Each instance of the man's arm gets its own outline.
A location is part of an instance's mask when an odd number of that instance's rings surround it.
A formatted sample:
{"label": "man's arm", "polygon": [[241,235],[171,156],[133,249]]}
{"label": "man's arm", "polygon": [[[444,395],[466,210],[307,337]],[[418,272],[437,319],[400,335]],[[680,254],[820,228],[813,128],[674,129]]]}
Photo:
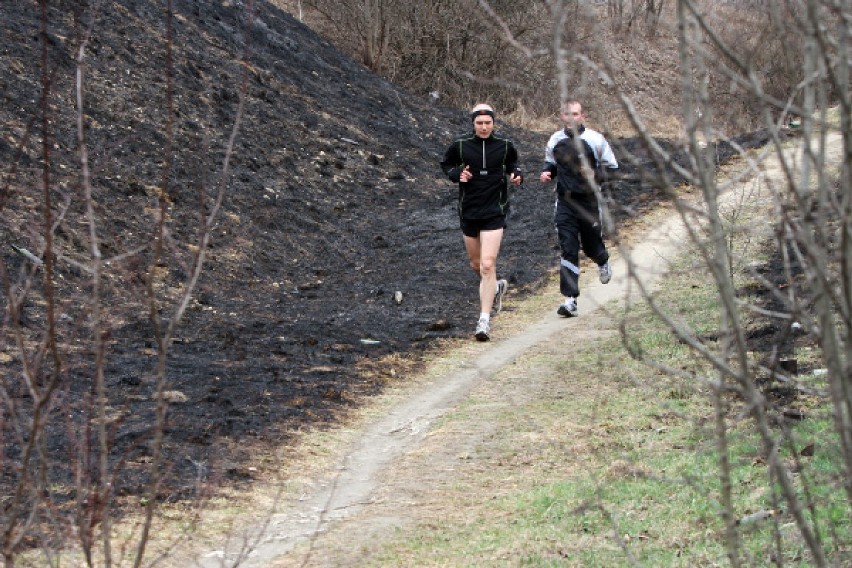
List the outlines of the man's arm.
{"label": "man's arm", "polygon": [[506,170],[510,176],[510,181],[518,186],[523,183],[523,177],[522,172],[518,165],[519,159],[517,150],[513,143],[508,142],[509,146],[508,146],[505,164]]}
{"label": "man's arm", "polygon": [[554,155],[554,148],[557,141],[558,143],[559,132],[555,132],[549,139],[545,149],[545,161],[540,176],[540,182],[548,182],[555,178],[557,171],[556,161]]}
{"label": "man's arm", "polygon": [[600,155],[598,159],[600,165],[602,169],[614,170],[619,168],[619,166],[614,154],[609,144],[605,138],[601,137],[601,142]]}
{"label": "man's arm", "polygon": [[460,183],[460,177],[463,167],[460,154],[458,149],[459,143],[455,142],[447,149],[440,163],[442,170],[445,174],[453,183]]}

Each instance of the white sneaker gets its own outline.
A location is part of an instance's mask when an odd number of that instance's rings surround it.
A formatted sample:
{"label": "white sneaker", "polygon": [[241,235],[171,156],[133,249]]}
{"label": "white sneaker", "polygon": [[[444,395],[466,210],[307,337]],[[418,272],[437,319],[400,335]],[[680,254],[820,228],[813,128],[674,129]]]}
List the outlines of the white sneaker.
{"label": "white sneaker", "polygon": [[599,276],[600,282],[603,284],[607,284],[611,280],[612,276],[612,270],[608,261],[603,264],[598,266]]}
{"label": "white sneaker", "polygon": [[506,279],[501,279],[497,281],[497,290],[495,296],[493,307],[495,314],[500,312],[502,308],[503,299],[507,291],[508,287],[508,283]]}
{"label": "white sneaker", "polygon": [[574,317],[578,315],[577,301],[576,298],[571,297],[566,299],[564,303],[559,306],[557,310],[557,314],[564,317]]}
{"label": "white sneaker", "polygon": [[478,322],[475,333],[475,338],[479,341],[488,341],[490,338],[490,328],[489,321],[483,318],[481,318]]}

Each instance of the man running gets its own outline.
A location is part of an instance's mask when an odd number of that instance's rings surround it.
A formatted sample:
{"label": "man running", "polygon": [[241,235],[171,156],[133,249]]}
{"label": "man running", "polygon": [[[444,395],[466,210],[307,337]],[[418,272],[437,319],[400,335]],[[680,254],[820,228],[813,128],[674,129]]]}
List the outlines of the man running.
{"label": "man running", "polygon": [[608,253],[602,237],[599,204],[591,183],[601,183],[607,179],[608,173],[618,169],[618,164],[610,146],[601,133],[585,127],[586,116],[580,102],[573,100],[563,104],[560,115],[565,127],[551,135],[545,150],[545,164],[539,180],[544,183],[551,182],[555,174],[557,182],[556,191],[555,222],[561,251],[560,274],[560,291],[565,298],[556,311],[562,317],[572,317],[578,314],[577,301],[579,294],[579,251],[581,247],[584,253],[598,265],[599,278],[602,283],[607,284],[612,276]]}
{"label": "man running", "polygon": [[490,340],[490,316],[492,308],[499,313],[507,287],[507,280],[498,280],[496,266],[509,208],[508,186],[506,176],[516,185],[521,185],[523,178],[518,167],[518,152],[511,141],[494,135],[495,119],[494,109],[486,104],[478,104],[472,110],[470,115],[474,131],[459,137],[448,147],[440,164],[443,171],[452,182],[458,183],[458,209],[463,237],[471,268],[479,275],[480,314],[475,331],[475,338],[480,341]]}

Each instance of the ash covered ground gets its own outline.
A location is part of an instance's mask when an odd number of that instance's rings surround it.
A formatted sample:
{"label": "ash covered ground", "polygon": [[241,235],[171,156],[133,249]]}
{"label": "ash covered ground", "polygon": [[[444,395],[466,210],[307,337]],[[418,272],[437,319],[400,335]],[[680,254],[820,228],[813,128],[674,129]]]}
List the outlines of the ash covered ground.
{"label": "ash covered ground", "polygon": [[[43,33],[38,3],[23,1],[4,5],[0,53],[2,190],[0,205],[5,310],[0,364],[10,408],[4,429],[32,410],[34,400],[22,380],[25,359],[35,361],[49,324],[43,272],[14,250],[13,245],[44,255],[44,205],[49,194],[56,226],[53,249],[56,334],[62,365],[45,358],[34,380],[45,384],[57,372],[59,384],[47,421],[51,478],[70,479],[68,464],[87,453],[84,432],[93,412],[95,361],[92,346],[91,245],[76,124],[75,59],[84,48],[83,111],[98,242],[106,264],[100,290],[107,343],[105,374],[117,495],[136,495],[144,488],[154,422],[157,351],[147,285],[152,274],[158,315],[168,322],[192,272],[203,215],[212,210],[243,85],[245,106],[227,177],[224,202],[211,231],[208,253],[196,291],[169,347],[166,373],[172,398],[167,417],[165,455],[168,468],[163,499],[192,498],[200,462],[210,480],[240,484],[257,475],[250,459],[284,445],[294,431],[329,424],[418,365],[421,355],[450,339],[470,337],[478,310],[475,278],[468,267],[456,214],[456,188],[444,178],[437,163],[450,140],[470,127],[465,113],[411,95],[365,69],[284,12],[258,1],[248,35],[242,3],[177,0],[171,31],[161,3],[147,0],[99,3],[94,15],[72,1],[50,5]],[[540,288],[559,257],[552,224],[553,188],[537,182],[548,133],[521,131],[498,122],[498,132],[515,140],[528,181],[512,193],[513,209],[500,258],[500,275],[510,281],[509,303]],[[622,224],[663,199],[653,182],[655,167],[637,139],[612,140],[624,175],[609,188],[616,220]],[[166,239],[162,255],[155,259],[156,218],[165,185]],[[13,483],[22,445],[6,444],[6,483]],[[28,275],[33,282],[19,313],[9,309],[11,294],[21,292]],[[739,139],[745,147],[762,144],[760,134]],[[717,152],[722,162],[735,154],[726,146]],[[679,156],[672,141],[658,141]],[[170,88],[174,109],[167,112]]]}

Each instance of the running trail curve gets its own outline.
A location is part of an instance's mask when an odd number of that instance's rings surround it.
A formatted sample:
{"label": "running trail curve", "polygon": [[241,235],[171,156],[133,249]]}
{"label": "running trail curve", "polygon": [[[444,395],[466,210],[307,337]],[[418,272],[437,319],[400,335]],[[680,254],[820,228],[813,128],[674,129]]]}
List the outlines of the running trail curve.
{"label": "running trail curve", "polygon": [[[611,260],[613,278],[606,286],[593,279],[584,282],[578,317],[566,319],[556,316],[554,309],[548,309],[537,322],[514,334],[487,344],[476,358],[462,367],[419,388],[385,415],[368,425],[342,458],[337,472],[328,482],[317,484],[311,493],[292,505],[290,509],[276,513],[261,527],[251,529],[240,539],[236,550],[208,550],[195,563],[202,568],[242,567],[247,568],[268,568],[297,547],[312,543],[314,538],[339,523],[359,515],[369,508],[378,489],[381,474],[405,453],[415,450],[429,433],[433,424],[466,397],[474,387],[509,365],[533,347],[574,326],[581,326],[583,317],[613,301],[631,297],[631,282],[640,281],[646,289],[652,289],[669,269],[670,260],[680,249],[685,233],[679,216],[672,214],[626,251],[632,262],[633,273],[629,278],[627,262],[616,253]],[[760,164],[760,174],[769,182],[785,183],[776,157],[769,157]],[[303,565],[322,566],[322,550],[309,551]],[[357,527],[358,532],[380,529],[382,527]],[[838,135],[831,142],[835,147],[840,145]]]}

